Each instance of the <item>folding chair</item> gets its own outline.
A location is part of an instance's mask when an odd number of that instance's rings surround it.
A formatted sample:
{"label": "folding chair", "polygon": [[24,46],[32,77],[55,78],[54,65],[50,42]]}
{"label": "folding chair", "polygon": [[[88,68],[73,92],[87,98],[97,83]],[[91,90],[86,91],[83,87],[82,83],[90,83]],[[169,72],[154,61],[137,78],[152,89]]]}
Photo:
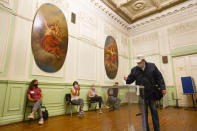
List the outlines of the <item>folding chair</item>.
{"label": "folding chair", "polygon": [[95,104],[95,109],[94,109],[95,111],[97,107],[97,103],[100,103],[97,101],[92,101],[91,98],[88,97],[87,99],[88,101],[88,112],[89,110],[90,109],[92,104]]}
{"label": "folding chair", "polygon": [[[72,116],[72,105],[78,106],[77,107],[77,109],[79,105],[76,104],[71,101],[71,94],[66,94],[65,97],[66,103],[71,106],[70,107],[71,118]],[[67,112],[67,111],[66,110],[66,112]]]}
{"label": "folding chair", "polygon": [[[32,105],[28,105],[28,104],[29,101],[27,97],[26,99],[25,105],[24,114],[23,120],[24,122],[26,117],[24,116],[26,116],[27,108],[30,108],[32,113],[33,106]],[[42,109],[43,107],[46,111],[46,107],[45,106],[41,106]]]}

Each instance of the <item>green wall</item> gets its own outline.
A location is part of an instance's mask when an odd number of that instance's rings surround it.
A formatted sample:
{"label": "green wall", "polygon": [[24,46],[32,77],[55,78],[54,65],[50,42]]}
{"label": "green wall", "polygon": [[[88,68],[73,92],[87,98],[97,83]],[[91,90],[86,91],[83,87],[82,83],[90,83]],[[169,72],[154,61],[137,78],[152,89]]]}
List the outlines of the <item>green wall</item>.
{"label": "green wall", "polygon": [[[0,93],[1,91],[0,98],[0,125],[16,122],[22,121],[23,119],[24,110],[26,98],[26,93],[28,86],[29,82],[25,81],[14,81],[0,80]],[[68,84],[52,83],[39,82],[39,86],[42,90],[43,94],[43,105],[45,105],[46,106],[50,116],[62,115],[70,113],[69,109],[71,108],[67,107],[66,106],[65,99],[65,95],[66,93],[70,93],[70,88],[72,88],[72,84]],[[89,88],[90,90],[90,85],[82,85],[81,83],[81,93],[80,97],[84,99],[85,107],[84,105],[84,110],[88,110],[87,101],[87,97]],[[96,86],[97,91],[99,95],[103,97],[103,98],[105,104],[106,98],[106,90],[102,89],[101,86]],[[126,101],[125,97],[126,93],[129,90],[123,89],[119,91],[119,96],[123,102],[121,103],[125,103]],[[73,111],[76,112],[76,108],[74,107]]]}
{"label": "green wall", "polygon": [[[166,90],[167,90],[168,101],[168,105],[171,106],[175,106],[176,104],[176,99],[175,101],[174,99],[178,98],[177,97],[177,95],[176,86],[167,86]],[[172,92],[173,94],[174,92],[174,98],[173,100],[172,96]]]}

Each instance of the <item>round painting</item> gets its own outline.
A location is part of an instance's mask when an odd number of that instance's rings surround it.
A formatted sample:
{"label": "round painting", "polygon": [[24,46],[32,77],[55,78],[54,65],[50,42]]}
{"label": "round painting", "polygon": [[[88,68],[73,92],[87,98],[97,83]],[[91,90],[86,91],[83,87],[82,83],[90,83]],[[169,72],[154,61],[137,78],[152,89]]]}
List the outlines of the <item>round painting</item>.
{"label": "round painting", "polygon": [[111,36],[107,36],[105,43],[104,52],[104,61],[106,73],[107,75],[110,79],[114,79],[116,77],[118,69],[118,52],[117,45],[115,39]]}
{"label": "round painting", "polygon": [[64,63],[67,51],[68,43],[68,34],[67,23],[63,13],[60,9],[55,6],[51,4],[43,4],[38,10],[34,19],[32,30],[31,42],[33,54],[37,65],[40,69],[46,72],[55,72],[59,70],[60,70]]}

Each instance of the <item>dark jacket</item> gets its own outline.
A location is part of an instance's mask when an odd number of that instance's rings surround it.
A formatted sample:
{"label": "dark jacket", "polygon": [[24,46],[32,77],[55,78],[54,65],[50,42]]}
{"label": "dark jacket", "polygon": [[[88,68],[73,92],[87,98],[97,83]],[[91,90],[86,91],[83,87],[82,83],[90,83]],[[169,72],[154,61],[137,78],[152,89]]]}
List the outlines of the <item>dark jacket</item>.
{"label": "dark jacket", "polygon": [[158,69],[155,64],[147,62],[146,61],[145,66],[144,72],[140,67],[136,66],[135,67],[131,69],[131,72],[128,77],[126,83],[129,84],[133,83],[135,80],[136,84],[136,85],[140,85],[144,86],[144,94],[146,99],[151,99],[152,97],[152,92],[155,85],[156,85],[162,89],[160,90],[164,90],[166,89],[165,84],[163,77],[161,73]]}

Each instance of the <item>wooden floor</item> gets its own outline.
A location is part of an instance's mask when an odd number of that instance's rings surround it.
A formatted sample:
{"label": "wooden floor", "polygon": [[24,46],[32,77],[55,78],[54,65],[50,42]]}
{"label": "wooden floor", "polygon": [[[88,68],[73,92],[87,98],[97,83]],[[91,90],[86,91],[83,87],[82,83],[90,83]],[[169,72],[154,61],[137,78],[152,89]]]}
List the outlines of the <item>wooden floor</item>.
{"label": "wooden floor", "polygon": [[[76,115],[75,114],[72,118],[70,115],[65,115],[61,116],[51,117],[42,125],[38,125],[37,121],[30,121],[17,123],[3,126],[0,126],[0,131],[128,131],[128,125],[131,124],[135,127],[135,131],[142,131],[141,124],[141,116],[135,116],[135,114],[139,112],[138,107],[139,106],[133,105],[130,109],[128,105],[123,105],[125,106],[121,106],[119,110],[111,111],[105,110],[103,114],[99,114],[99,113],[95,111],[85,112],[85,116],[84,118],[80,118]],[[197,111],[193,111],[168,107],[170,108],[164,109],[158,109],[160,118],[160,125],[161,131],[197,131]],[[150,116],[149,118],[149,123],[151,130],[153,130],[152,121]]]}

